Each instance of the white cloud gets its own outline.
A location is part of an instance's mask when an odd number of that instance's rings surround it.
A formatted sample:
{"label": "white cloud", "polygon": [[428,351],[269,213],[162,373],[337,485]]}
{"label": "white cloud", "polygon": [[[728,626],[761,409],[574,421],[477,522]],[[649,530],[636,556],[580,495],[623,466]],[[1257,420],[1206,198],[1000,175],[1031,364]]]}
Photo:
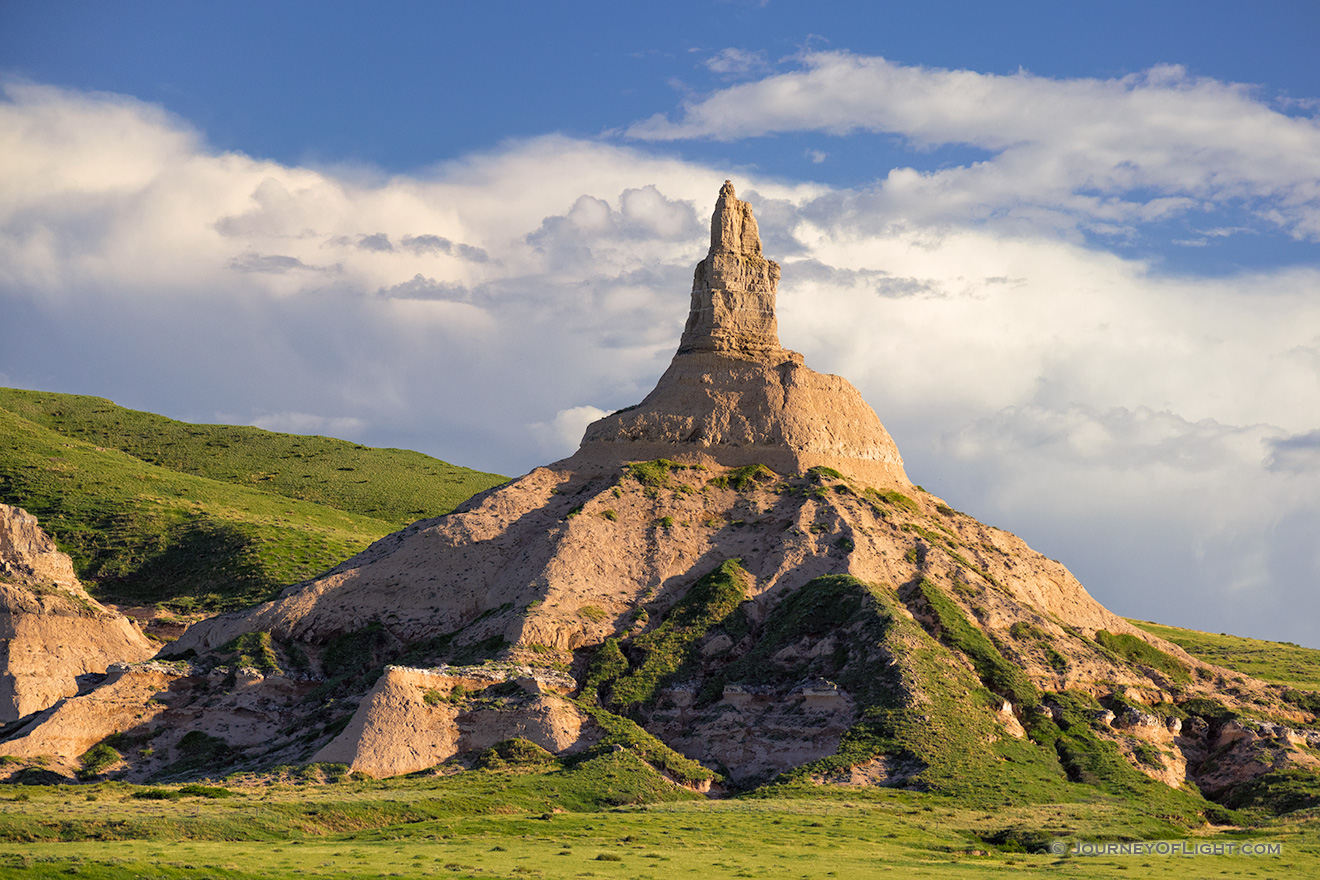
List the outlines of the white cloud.
{"label": "white cloud", "polygon": [[579,446],[588,425],[609,413],[593,406],[576,406],[559,411],[549,422],[533,423],[527,426],[530,433],[544,454],[554,459],[563,458],[573,453]]}
{"label": "white cloud", "polygon": [[180,413],[223,409],[246,421],[273,413],[330,412],[356,418],[404,443],[491,469],[516,470],[537,463],[522,426],[587,398],[612,407],[633,401],[682,326],[686,289],[723,173],[627,149],[551,136],[439,165],[419,175],[369,179],[212,152],[185,122],[132,99],[11,85],[0,108],[7,163],[0,170],[0,305],[14,320],[0,322],[0,350],[15,382],[91,390]]}
{"label": "white cloud", "polygon": [[[734,181],[756,211],[769,257],[781,261],[780,335],[816,369],[844,375],[860,388],[898,440],[913,477],[957,506],[1015,530],[1081,572],[1092,591],[1118,611],[1227,631],[1232,613],[1202,601],[1195,622],[1176,608],[1200,597],[1253,597],[1258,616],[1311,604],[1318,561],[1294,547],[1320,519],[1314,462],[1320,409],[1320,268],[1301,266],[1212,279],[1178,277],[1061,235],[1074,211],[1094,222],[1133,223],[1241,192],[1296,231],[1315,201],[1300,182],[1313,122],[1280,118],[1243,90],[1159,70],[1131,80],[1067,82],[916,69],[839,55],[814,57],[806,71],[741,87],[753,111],[774,89],[815,95],[783,105],[783,127],[815,112],[821,129],[876,126],[876,113],[893,113],[911,138],[973,142],[998,152],[986,163],[927,174],[893,171],[873,193],[742,176]],[[15,385],[105,395],[123,404],[199,421],[217,411],[280,430],[356,435],[362,442],[419,449],[462,464],[513,474],[572,451],[590,419],[643,398],[665,366],[684,325],[694,262],[704,253],[708,215],[726,171],[632,149],[553,136],[507,144],[410,175],[370,179],[213,152],[185,122],[129,98],[10,86],[0,107],[0,375]],[[840,103],[850,83],[883,74],[898,78],[887,93]],[[1203,108],[1206,152],[1174,161],[1189,146],[1187,102]],[[1257,634],[1303,640],[1296,617],[1251,618]],[[1136,180],[1165,193],[1156,198],[1130,198]],[[677,124],[698,134],[704,103]],[[1166,109],[1164,128],[1135,131],[1157,115],[1148,104]],[[1209,221],[1206,237],[1238,227]]]}
{"label": "white cloud", "polygon": [[728,77],[744,76],[764,72],[770,68],[763,51],[751,51],[729,47],[706,59],[703,63],[710,71]]}
{"label": "white cloud", "polygon": [[1267,463],[1270,470],[1298,474],[1320,474],[1320,429],[1294,435],[1272,438],[1270,444],[1270,453]]}
{"label": "white cloud", "polygon": [[874,209],[920,221],[944,217],[992,217],[998,212],[1023,213],[1026,206],[1037,206],[1093,225],[1141,223],[1234,202],[1301,239],[1320,240],[1320,127],[1314,119],[1285,115],[1258,98],[1250,87],[1190,75],[1181,67],[1165,65],[1122,78],[1056,80],[1020,72],[1009,76],[900,65],[885,59],[838,52],[816,52],[802,57],[802,69],[736,85],[685,103],[677,122],[659,115],[629,127],[628,135],[641,140],[713,139],[732,140],[780,132],[821,131],[841,136],[858,131],[901,134],[919,149],[951,143],[987,150],[987,160],[926,173],[909,168],[892,169],[879,188]]}
{"label": "white cloud", "polygon": [[1269,473],[1270,454],[1286,433],[1269,425],[1226,425],[1210,420],[1191,422],[1165,411],[1115,409],[1099,411],[1076,406],[1061,410],[1026,404],[1005,409],[964,428],[941,443],[946,485],[968,480],[981,484],[974,512],[991,521],[1028,523],[1037,548],[1065,561],[1094,590],[1100,584],[1103,601],[1122,613],[1216,631],[1233,631],[1307,640],[1304,621],[1320,613],[1320,598],[1310,586],[1320,575],[1320,560],[1310,553],[1296,554],[1299,524],[1302,535],[1320,518],[1315,501],[1320,485],[1320,471]]}

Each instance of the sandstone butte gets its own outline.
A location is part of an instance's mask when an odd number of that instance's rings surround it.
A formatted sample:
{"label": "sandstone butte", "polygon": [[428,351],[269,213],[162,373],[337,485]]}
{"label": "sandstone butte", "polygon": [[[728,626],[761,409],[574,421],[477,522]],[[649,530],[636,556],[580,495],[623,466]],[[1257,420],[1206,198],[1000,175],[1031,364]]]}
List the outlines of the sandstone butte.
{"label": "sandstone butte", "polygon": [[[689,317],[672,363],[643,402],[591,424],[576,454],[471,498],[452,513],[391,534],[319,578],[289,587],[274,602],[194,624],[153,663],[116,665],[102,683],[0,732],[0,754],[53,756],[70,768],[82,752],[111,734],[142,745],[116,771],[131,779],[196,777],[196,734],[211,737],[209,773],[313,761],[338,762],[377,777],[425,770],[517,736],[564,756],[616,742],[619,728],[638,725],[661,741],[642,755],[681,785],[743,789],[799,767],[819,784],[931,786],[958,774],[957,761],[994,763],[993,742],[1023,738],[1043,717],[1066,725],[1084,701],[1091,732],[1148,777],[1219,793],[1272,767],[1316,768],[1317,735],[1293,729],[1316,719],[1281,698],[1280,690],[1207,664],[1129,624],[1097,603],[1063,565],[1041,556],[1012,534],[982,524],[910,483],[894,441],[855,388],[840,377],[817,373],[779,343],[775,307],[780,267],[764,256],[753,212],[726,181],[714,207],[709,255],[696,266]],[[833,757],[882,702],[896,725],[887,750]],[[1175,708],[1208,700],[1242,719],[1204,718]]]}

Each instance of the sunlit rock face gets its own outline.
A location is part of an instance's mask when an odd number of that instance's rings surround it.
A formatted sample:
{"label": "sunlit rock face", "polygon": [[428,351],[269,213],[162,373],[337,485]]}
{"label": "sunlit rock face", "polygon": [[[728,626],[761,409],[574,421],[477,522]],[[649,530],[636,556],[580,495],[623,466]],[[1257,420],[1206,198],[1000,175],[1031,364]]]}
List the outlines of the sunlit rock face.
{"label": "sunlit rock face", "polygon": [[776,360],[791,354],[780,348],[775,311],[775,300],[780,272],[778,264],[763,257],[757,224],[749,204],[737,199],[731,182],[727,180],[720,191],[711,225],[711,242],[708,256],[697,265],[694,275],[690,314],[677,353],[714,352]]}
{"label": "sunlit rock face", "polygon": [[695,269],[689,317],[675,357],[653,391],[637,406],[606,417],[589,426],[578,454],[566,462],[573,466],[616,466],[622,462],[663,458],[726,466],[765,465],[781,473],[797,473],[823,465],[875,485],[910,486],[898,450],[877,416],[848,381],[808,369],[801,354],[781,348],[774,305],[781,268],[763,256],[758,228],[749,203],[737,199],[732,182],[724,182],[712,217],[710,251]]}
{"label": "sunlit rock face", "polygon": [[70,557],[61,552],[31,514],[21,508],[0,504],[0,722],[9,722],[47,708],[78,692],[78,676],[104,673],[113,662],[143,660],[156,652],[156,648],[129,619],[100,605],[85,590],[75,574]]}

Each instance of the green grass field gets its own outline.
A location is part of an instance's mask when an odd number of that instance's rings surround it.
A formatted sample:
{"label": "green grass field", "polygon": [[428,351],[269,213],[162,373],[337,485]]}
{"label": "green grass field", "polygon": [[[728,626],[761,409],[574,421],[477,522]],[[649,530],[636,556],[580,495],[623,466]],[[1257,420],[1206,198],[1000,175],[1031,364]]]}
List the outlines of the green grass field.
{"label": "green grass field", "polygon": [[254,428],[188,424],[122,408],[98,398],[0,388],[0,500],[29,510],[74,560],[76,570],[99,599],[129,604],[160,604],[182,611],[217,612],[264,601],[284,586],[317,575],[409,522],[446,513],[471,495],[504,481],[503,477],[464,469],[409,451],[369,448],[330,438],[271,433]]}
{"label": "green grass field", "polygon": [[1056,831],[1065,843],[1121,840],[1127,807],[1115,798],[1085,803],[970,809],[949,798],[894,790],[836,791],[831,797],[794,799],[658,800],[656,789],[644,783],[645,772],[622,764],[583,771],[583,783],[598,789],[604,780],[617,783],[616,793],[641,803],[567,801],[569,810],[560,812],[553,775],[471,770],[456,777],[315,785],[231,786],[236,796],[159,801],[136,798],[146,789],[113,783],[79,787],[8,786],[0,796],[0,877],[263,877],[672,878],[986,877],[1018,872],[1074,877],[1312,877],[1320,873],[1320,825],[1312,814],[1247,832],[1192,833],[1176,839],[1236,847],[1277,842],[1278,854],[1173,856],[1156,854],[1087,856],[1021,851],[1021,841]]}

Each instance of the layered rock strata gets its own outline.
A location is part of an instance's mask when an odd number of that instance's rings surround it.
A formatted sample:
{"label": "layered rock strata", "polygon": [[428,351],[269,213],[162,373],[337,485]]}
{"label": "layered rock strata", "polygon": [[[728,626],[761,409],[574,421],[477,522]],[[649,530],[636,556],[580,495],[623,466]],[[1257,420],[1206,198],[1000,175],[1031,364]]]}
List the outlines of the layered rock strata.
{"label": "layered rock strata", "polygon": [[757,225],[748,203],[737,199],[731,182],[724,182],[712,220],[709,253],[695,270],[689,317],[675,357],[653,391],[639,404],[590,424],[579,452],[563,464],[574,469],[616,467],[624,462],[665,457],[684,462],[737,467],[760,463],[780,473],[800,473],[817,466],[826,466],[874,486],[909,487],[898,449],[870,406],[847,380],[807,369],[802,356],[780,346],[775,309],[780,267],[763,256]]}
{"label": "layered rock strata", "polygon": [[157,647],[131,621],[96,602],[77,580],[70,558],[59,550],[34,517],[22,509],[0,503],[0,722],[11,721],[48,707],[78,692],[78,677],[104,673],[113,662],[142,660],[155,654]]}

